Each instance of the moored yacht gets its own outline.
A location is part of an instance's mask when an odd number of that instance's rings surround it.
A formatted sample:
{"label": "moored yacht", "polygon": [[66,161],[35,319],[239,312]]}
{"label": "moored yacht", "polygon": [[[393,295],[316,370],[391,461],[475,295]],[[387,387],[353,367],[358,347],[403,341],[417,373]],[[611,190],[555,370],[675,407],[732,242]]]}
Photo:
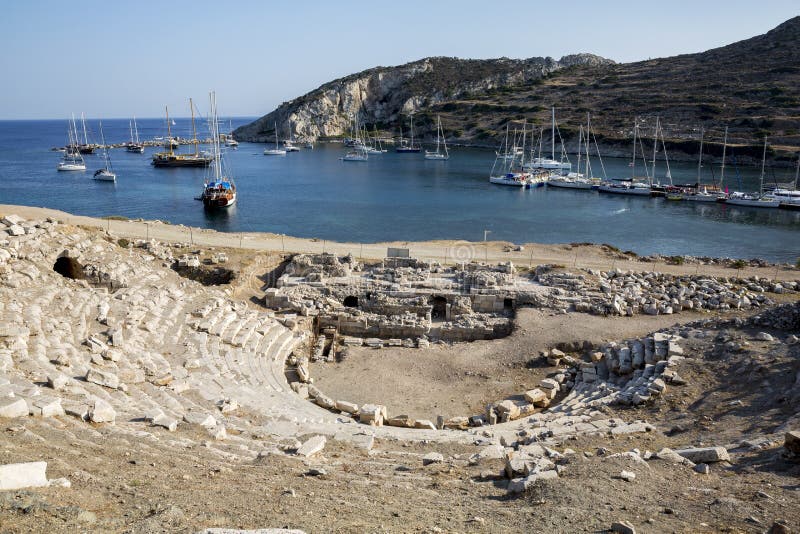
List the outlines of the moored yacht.
{"label": "moored yacht", "polygon": [[217,112],[215,92],[209,94],[212,120],[210,122],[211,128],[213,171],[213,179],[206,182],[200,197],[206,209],[228,208],[235,204],[237,197],[237,190],[233,178],[223,174],[224,159],[220,147],[220,138],[217,117]]}

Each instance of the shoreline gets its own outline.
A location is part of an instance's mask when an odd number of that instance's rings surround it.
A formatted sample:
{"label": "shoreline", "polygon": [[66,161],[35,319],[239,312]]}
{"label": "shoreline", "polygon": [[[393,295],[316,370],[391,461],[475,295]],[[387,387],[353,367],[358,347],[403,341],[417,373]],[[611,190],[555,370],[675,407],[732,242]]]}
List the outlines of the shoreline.
{"label": "shoreline", "polygon": [[266,252],[352,255],[360,260],[380,261],[387,257],[387,248],[408,248],[412,257],[431,260],[446,264],[474,261],[489,263],[513,262],[517,267],[528,268],[548,264],[575,268],[609,270],[616,268],[640,271],[656,271],[673,274],[707,274],[712,276],[761,277],[792,280],[800,279],[800,272],[790,264],[777,264],[765,262],[757,266],[746,260],[737,261],[737,267],[720,264],[716,258],[713,263],[685,261],[681,262],[653,261],[646,257],[634,256],[604,244],[568,243],[556,244],[526,243],[519,245],[503,241],[472,242],[463,240],[397,241],[370,243],[341,242],[310,238],[304,238],[264,232],[247,232],[227,233],[211,229],[172,224],[159,221],[116,219],[112,214],[106,218],[77,215],[50,208],[4,204],[0,204],[0,216],[15,214],[27,219],[42,219],[51,217],[68,224],[87,226],[104,230],[114,238],[156,240],[173,243],[187,243],[196,246],[240,249]]}

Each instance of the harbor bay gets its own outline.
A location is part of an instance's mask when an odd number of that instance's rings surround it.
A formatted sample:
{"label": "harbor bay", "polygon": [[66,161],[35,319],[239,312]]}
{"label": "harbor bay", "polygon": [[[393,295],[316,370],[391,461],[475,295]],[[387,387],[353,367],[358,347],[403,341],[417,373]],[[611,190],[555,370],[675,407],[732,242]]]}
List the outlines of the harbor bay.
{"label": "harbor bay", "polygon": [[[800,251],[800,211],[769,210],[712,203],[672,202],[662,198],[616,196],[589,191],[548,188],[521,189],[498,186],[486,182],[495,154],[491,149],[454,147],[449,161],[428,161],[418,154],[388,152],[358,163],[338,160],[346,152],[341,143],[320,143],[284,157],[263,157],[264,144],[242,142],[237,150],[227,149],[226,159],[236,176],[241,198],[234,207],[224,211],[208,211],[196,200],[210,171],[203,168],[162,169],[153,167],[149,160],[158,147],[148,147],[144,154],[129,153],[123,148],[110,149],[110,157],[118,176],[116,184],[91,180],[92,172],[103,165],[101,155],[86,155],[87,172],[59,173],[54,169],[60,155],[49,148],[64,145],[66,121],[0,121],[0,203],[47,207],[89,216],[119,216],[163,221],[230,232],[268,232],[322,240],[362,242],[449,240],[481,241],[485,239],[515,243],[604,243],[640,254],[683,255],[741,258],[757,257],[777,262],[795,262]],[[732,165],[729,160],[724,186],[736,191],[758,189],[760,168]],[[592,158],[593,175],[607,179],[631,177],[630,158]],[[102,121],[108,144],[128,141],[129,122],[126,118]],[[674,183],[695,183],[698,165],[688,162],[670,162],[670,172]],[[138,127],[143,141],[167,135],[164,119],[138,119]],[[764,183],[792,181],[794,169],[785,167],[766,170]],[[701,182],[709,183],[720,178],[719,162],[707,162],[701,168]],[[178,118],[172,135],[191,137],[190,119]],[[663,182],[666,174],[665,163],[657,158],[655,176]],[[641,160],[635,170],[637,178],[645,174]],[[249,121],[245,118],[232,121],[234,127]],[[89,121],[89,130],[97,130],[96,121]],[[577,155],[568,157],[577,165]]]}

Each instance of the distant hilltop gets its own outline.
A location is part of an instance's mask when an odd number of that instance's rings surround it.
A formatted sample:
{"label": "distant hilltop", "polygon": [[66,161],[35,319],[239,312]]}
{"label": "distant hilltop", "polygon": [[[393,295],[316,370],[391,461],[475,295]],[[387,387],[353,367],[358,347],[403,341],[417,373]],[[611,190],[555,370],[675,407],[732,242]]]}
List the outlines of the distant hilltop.
{"label": "distant hilltop", "polygon": [[672,146],[687,153],[696,152],[700,129],[706,130],[709,153],[720,152],[722,128],[729,126],[731,143],[740,145],[741,156],[754,156],[765,135],[769,136],[771,151],[788,160],[800,144],[800,17],[794,17],[765,34],[704,52],[623,64],[591,54],[566,55],[559,60],[539,57],[520,60],[504,58],[485,60],[432,57],[394,67],[376,67],[329,82],[299,98],[286,102],[270,113],[233,132],[237,139],[258,142],[273,141],[277,122],[280,137],[311,138],[346,136],[357,111],[361,122],[390,136],[408,128],[408,116],[413,114],[416,133],[425,140],[435,136],[436,115],[440,115],[448,142],[475,145],[495,145],[509,121],[524,121],[549,128],[551,106],[556,106],[560,132],[568,144],[576,142],[578,127],[590,112],[597,138],[606,151],[623,153],[623,145],[629,142],[635,116],[646,126],[658,115]]}

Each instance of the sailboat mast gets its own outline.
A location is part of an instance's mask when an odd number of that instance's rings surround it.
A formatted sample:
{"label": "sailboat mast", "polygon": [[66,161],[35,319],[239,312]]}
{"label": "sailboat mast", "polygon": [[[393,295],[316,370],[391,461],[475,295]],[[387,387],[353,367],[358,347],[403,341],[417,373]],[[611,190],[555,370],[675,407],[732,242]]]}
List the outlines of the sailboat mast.
{"label": "sailboat mast", "polygon": [[191,117],[193,136],[193,141],[195,148],[195,155],[199,155],[199,146],[197,138],[194,117],[194,110],[192,98],[190,96],[190,105]]}
{"label": "sailboat mast", "polygon": [[583,130],[583,125],[580,125],[579,128],[578,151],[577,149],[578,156],[577,167],[579,173],[580,171],[582,152]]}
{"label": "sailboat mast", "polygon": [[701,127],[700,136],[700,146],[698,163],[697,172],[697,183],[699,188],[701,181],[701,170],[702,166],[703,148],[704,135],[704,131]]}
{"label": "sailboat mast", "polygon": [[798,155],[798,162],[797,164],[795,177],[794,190],[798,190],[798,178],[800,178],[800,152]]}
{"label": "sailboat mast", "polygon": [[633,134],[633,157],[631,166],[632,170],[632,176],[631,174],[632,181],[635,177],[636,147],[637,136],[638,130],[638,119],[636,116],[635,119]]}
{"label": "sailboat mast", "polygon": [[656,119],[656,123],[654,133],[654,141],[653,156],[651,164],[652,164],[652,177],[653,181],[655,180],[656,164],[657,145],[658,141],[659,123],[659,118],[657,115]]}
{"label": "sailboat mast", "polygon": [[135,143],[138,144],[139,144],[138,126],[137,127],[135,116],[133,118],[134,131],[135,137]]}
{"label": "sailboat mast", "polygon": [[414,146],[414,140],[413,119],[413,114],[412,112],[410,119],[410,145],[412,149]]}
{"label": "sailboat mast", "polygon": [[109,157],[108,155],[108,151],[104,137],[104,133],[102,125],[102,121],[100,121],[99,124],[101,136],[101,140],[103,147],[105,166],[106,170],[111,170]]}
{"label": "sailboat mast", "polygon": [[728,126],[726,126],[724,131],[723,150],[721,170],[720,181],[720,189],[724,181],[724,177],[726,161],[727,138],[728,130]]}
{"label": "sailboat mast", "polygon": [[553,106],[551,110],[552,114],[551,129],[551,158],[554,162],[555,160],[554,156],[555,152],[555,107]]}
{"label": "sailboat mast", "polygon": [[88,145],[88,139],[85,121],[85,116],[83,112],[81,114],[82,125],[84,138],[84,145]]}
{"label": "sailboat mast", "polygon": [[212,121],[211,124],[211,131],[214,163],[214,174],[216,183],[221,181],[221,160],[219,138],[219,126],[217,120],[217,115],[215,93],[213,90],[209,95]]}
{"label": "sailboat mast", "polygon": [[763,195],[763,188],[765,172],[765,163],[767,147],[767,136],[764,136],[764,144],[762,158],[762,162],[760,180],[760,188],[759,193]]}
{"label": "sailboat mast", "polygon": [[167,125],[168,129],[168,136],[167,140],[169,147],[169,153],[173,155],[173,147],[171,133],[170,121],[168,111],[168,106],[165,106],[166,118]]}
{"label": "sailboat mast", "polygon": [[590,114],[591,113],[587,112],[587,124],[585,144],[586,160],[585,166],[586,170],[584,176],[586,179],[590,178],[590,169],[589,152],[590,130]]}

